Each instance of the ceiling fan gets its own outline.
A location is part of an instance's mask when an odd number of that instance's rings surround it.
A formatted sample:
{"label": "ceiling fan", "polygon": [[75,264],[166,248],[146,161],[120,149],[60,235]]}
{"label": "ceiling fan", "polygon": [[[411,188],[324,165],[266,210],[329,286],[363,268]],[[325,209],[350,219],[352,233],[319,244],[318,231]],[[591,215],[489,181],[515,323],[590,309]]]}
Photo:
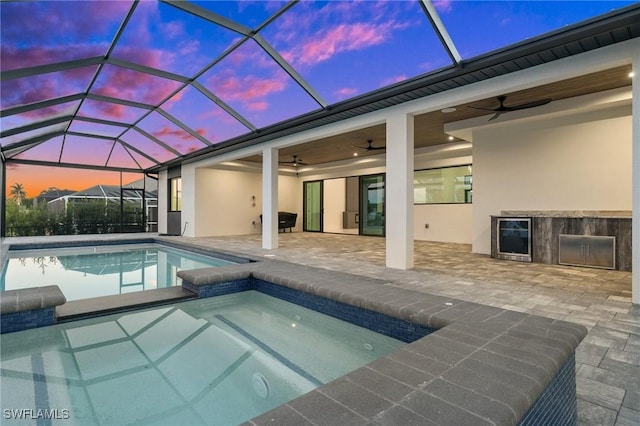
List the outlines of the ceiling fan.
{"label": "ceiling fan", "polygon": [[295,167],[302,165],[307,165],[300,159],[299,159],[297,155],[292,155],[292,160],[290,161],[283,161],[278,163],[281,164],[290,164]]}
{"label": "ceiling fan", "polygon": [[469,106],[475,109],[496,112],[488,121],[494,120],[504,113],[514,111],[522,110],[536,107],[548,104],[553,100],[549,98],[540,100],[512,106],[506,106],[504,103],[507,97],[508,96],[503,95],[497,97],[499,104],[498,108],[492,109],[479,107]]}
{"label": "ceiling fan", "polygon": [[379,150],[383,150],[386,148],[385,146],[375,147],[371,144],[373,144],[373,140],[369,139],[370,140],[367,140],[368,145],[365,147],[356,145],[352,145],[353,147],[365,150],[366,151]]}

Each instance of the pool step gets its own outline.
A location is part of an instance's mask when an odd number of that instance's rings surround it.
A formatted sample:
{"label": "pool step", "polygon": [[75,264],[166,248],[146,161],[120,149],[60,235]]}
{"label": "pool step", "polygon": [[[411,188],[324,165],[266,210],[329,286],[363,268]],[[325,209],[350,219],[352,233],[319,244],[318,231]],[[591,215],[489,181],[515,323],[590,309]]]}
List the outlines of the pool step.
{"label": "pool step", "polygon": [[61,322],[83,318],[105,315],[118,312],[144,308],[143,307],[182,301],[198,297],[196,294],[179,286],[164,288],[133,292],[129,293],[91,298],[67,302],[61,305],[56,308],[57,321]]}

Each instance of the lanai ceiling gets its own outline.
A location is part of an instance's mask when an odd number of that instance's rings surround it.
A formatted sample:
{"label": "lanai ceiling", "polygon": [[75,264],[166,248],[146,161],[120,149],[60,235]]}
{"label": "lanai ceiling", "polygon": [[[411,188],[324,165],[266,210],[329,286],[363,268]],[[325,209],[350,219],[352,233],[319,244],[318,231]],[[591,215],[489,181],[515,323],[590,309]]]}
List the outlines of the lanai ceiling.
{"label": "lanai ceiling", "polygon": [[[1,38],[0,148],[3,161],[27,164],[46,164],[130,171],[152,171],[202,154],[213,155],[217,149],[256,143],[297,128],[333,121],[369,110],[524,68],[638,36],[639,8],[635,1],[485,2],[436,0],[411,1],[249,2],[211,1],[142,1],[78,2],[66,1],[0,2]],[[520,103],[548,97],[555,100],[629,84],[626,67],[508,95],[511,102]],[[383,125],[281,151],[283,161],[297,153],[310,165],[353,156],[352,144],[363,145],[371,138],[376,146],[384,143]],[[453,114],[430,113],[416,118],[416,148],[445,142],[441,123],[485,114],[461,104]],[[495,98],[473,104],[482,107],[497,106]]]}
{"label": "lanai ceiling", "polygon": [[[359,158],[379,154],[385,151],[377,150],[367,151],[356,147],[367,146],[367,140],[372,140],[374,146],[384,146],[386,142],[386,129],[383,124],[350,132],[279,150],[279,156],[282,161],[289,161],[294,155],[307,165],[316,165],[354,158],[354,153]],[[632,81],[629,75],[631,71],[631,66],[623,66],[563,81],[507,94],[507,105],[517,105],[547,99],[554,101],[630,86]],[[460,139],[449,139],[444,132],[444,124],[481,116],[491,117],[492,113],[472,107],[491,109],[496,108],[500,103],[494,98],[455,106],[455,111],[448,113],[438,111],[416,116],[414,123],[415,149],[458,142]],[[251,156],[243,160],[261,163],[261,156]]]}

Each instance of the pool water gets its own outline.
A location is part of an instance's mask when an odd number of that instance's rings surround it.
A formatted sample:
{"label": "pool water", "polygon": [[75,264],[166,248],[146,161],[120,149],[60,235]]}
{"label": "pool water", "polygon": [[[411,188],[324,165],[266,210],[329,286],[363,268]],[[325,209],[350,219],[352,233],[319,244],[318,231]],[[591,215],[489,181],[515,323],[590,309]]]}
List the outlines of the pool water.
{"label": "pool water", "polygon": [[232,262],[158,244],[124,244],[120,245],[9,251],[9,258],[0,278],[0,290],[9,290],[50,285],[58,285],[68,301],[180,285],[182,281],[175,275],[179,270],[219,266],[233,264]]}
{"label": "pool water", "polygon": [[402,347],[402,342],[255,291],[239,293],[199,300],[1,335],[1,411],[27,409],[69,417],[59,423],[83,425],[163,424],[172,425],[196,425],[205,424],[234,425],[250,419]]}

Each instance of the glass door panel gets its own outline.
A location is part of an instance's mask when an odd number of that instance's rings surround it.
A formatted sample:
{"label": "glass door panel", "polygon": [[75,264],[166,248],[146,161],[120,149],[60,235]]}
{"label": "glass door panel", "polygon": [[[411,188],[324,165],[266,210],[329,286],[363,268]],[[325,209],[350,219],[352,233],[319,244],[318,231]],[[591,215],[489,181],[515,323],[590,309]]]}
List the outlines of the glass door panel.
{"label": "glass door panel", "polygon": [[310,232],[323,232],[323,227],[322,212],[323,208],[322,204],[323,194],[323,181],[312,181],[310,182],[304,182],[304,213],[303,230]]}
{"label": "glass door panel", "polygon": [[360,176],[360,235],[366,235],[385,236],[385,188],[384,175],[373,175],[371,176]]}

